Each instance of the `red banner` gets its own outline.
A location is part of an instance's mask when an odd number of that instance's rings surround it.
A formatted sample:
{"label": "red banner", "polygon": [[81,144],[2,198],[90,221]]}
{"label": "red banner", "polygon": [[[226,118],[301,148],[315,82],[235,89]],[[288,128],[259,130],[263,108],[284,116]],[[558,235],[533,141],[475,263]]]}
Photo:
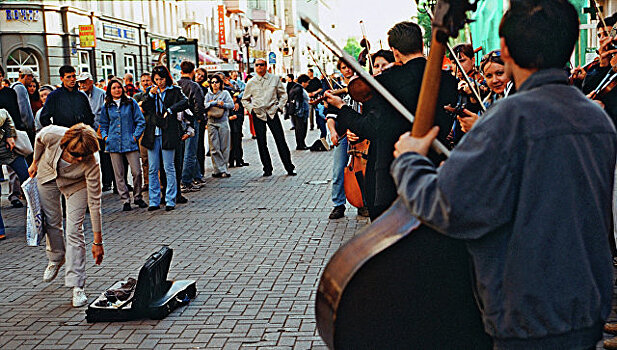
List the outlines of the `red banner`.
{"label": "red banner", "polygon": [[218,5],[218,36],[219,46],[225,45],[226,44],[225,33],[225,21],[224,23],[225,15],[224,6],[222,5]]}

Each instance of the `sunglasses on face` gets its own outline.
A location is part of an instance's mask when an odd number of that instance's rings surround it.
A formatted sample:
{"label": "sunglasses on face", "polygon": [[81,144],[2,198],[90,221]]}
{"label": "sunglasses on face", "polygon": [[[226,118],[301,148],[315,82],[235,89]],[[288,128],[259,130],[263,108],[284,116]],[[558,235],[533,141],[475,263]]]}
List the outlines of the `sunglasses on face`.
{"label": "sunglasses on face", "polygon": [[256,63],[255,66],[264,66],[267,64],[263,63]]}
{"label": "sunglasses on face", "polygon": [[215,80],[211,81],[211,84],[220,84],[220,82]]}

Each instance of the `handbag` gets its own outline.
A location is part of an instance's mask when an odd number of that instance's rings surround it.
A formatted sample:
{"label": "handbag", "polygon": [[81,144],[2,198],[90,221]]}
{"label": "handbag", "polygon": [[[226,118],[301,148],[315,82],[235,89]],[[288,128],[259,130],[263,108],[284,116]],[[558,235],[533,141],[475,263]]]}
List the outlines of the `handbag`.
{"label": "handbag", "polygon": [[18,154],[27,157],[33,153],[33,148],[27,133],[21,130],[16,130],[17,138],[16,136],[14,151]]}
{"label": "handbag", "polygon": [[218,119],[223,117],[225,110],[226,109],[217,106],[213,106],[209,108],[207,112],[207,116],[211,118]]}

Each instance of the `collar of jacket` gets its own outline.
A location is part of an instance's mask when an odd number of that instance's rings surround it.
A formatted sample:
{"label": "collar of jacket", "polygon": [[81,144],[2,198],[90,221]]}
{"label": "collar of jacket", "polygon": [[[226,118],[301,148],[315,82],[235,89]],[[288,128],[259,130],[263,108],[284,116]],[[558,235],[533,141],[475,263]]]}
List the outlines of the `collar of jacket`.
{"label": "collar of jacket", "polygon": [[568,81],[568,75],[563,69],[553,68],[539,70],[530,76],[523,83],[517,91],[521,91],[530,90],[537,87],[544,85],[553,84],[562,84],[567,85]]}

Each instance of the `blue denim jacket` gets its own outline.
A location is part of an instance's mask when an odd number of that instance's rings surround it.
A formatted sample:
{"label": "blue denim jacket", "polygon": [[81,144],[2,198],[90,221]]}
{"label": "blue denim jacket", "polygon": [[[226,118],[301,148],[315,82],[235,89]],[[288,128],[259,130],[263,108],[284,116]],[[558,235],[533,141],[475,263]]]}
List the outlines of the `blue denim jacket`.
{"label": "blue denim jacket", "polygon": [[129,97],[129,103],[123,103],[119,107],[113,102],[104,106],[101,110],[100,125],[102,138],[106,141],[106,151],[114,153],[124,153],[139,150],[138,141],[145,129],[145,119],[136,101]]}
{"label": "blue denim jacket", "polygon": [[615,129],[604,111],[584,96],[577,88],[567,85],[567,74],[558,68],[537,71],[525,81],[514,95],[496,102],[464,137],[443,166],[436,168],[429,159],[416,153],[404,153],[393,162],[391,170],[401,196],[414,216],[447,236],[465,240],[474,266],[475,288],[487,333],[494,338],[496,348],[521,349],[570,349],[582,346],[593,347],[602,334],[602,326],[610,313],[613,290],[613,271],[607,237],[612,236],[612,218],[611,209],[617,140]]}

